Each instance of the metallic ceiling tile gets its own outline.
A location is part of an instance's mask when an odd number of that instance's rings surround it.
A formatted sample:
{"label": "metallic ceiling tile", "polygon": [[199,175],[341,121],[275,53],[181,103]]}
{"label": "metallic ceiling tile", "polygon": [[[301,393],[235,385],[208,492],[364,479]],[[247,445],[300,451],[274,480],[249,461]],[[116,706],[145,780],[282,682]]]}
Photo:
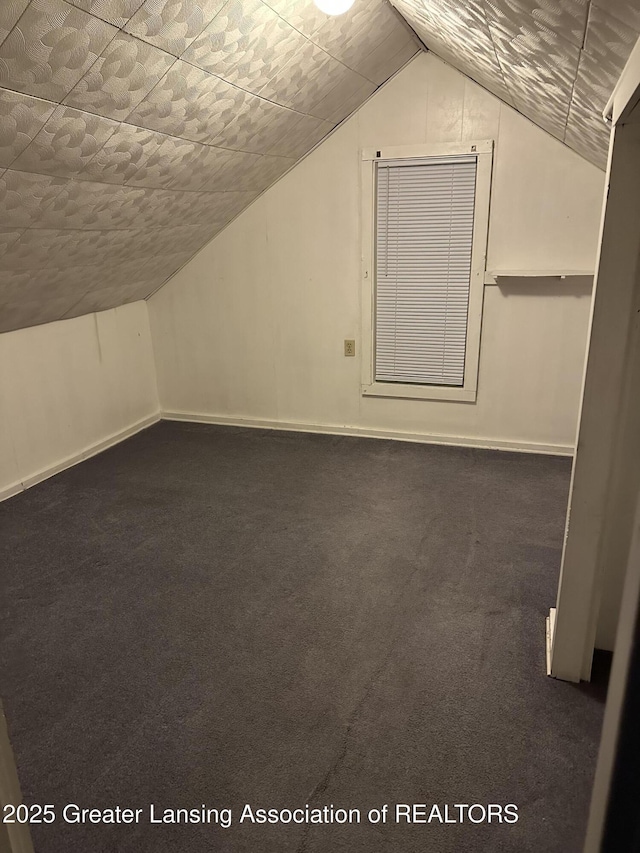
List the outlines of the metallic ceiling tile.
{"label": "metallic ceiling tile", "polygon": [[387,2],[356,2],[346,14],[338,16],[331,16],[313,35],[312,40],[332,56],[353,70],[360,72],[360,68],[370,55],[399,24],[392,8]]}
{"label": "metallic ceiling tile", "polygon": [[[412,37],[394,54],[384,58],[376,56],[376,68],[375,72],[374,81],[380,85],[385,82],[422,50]],[[367,72],[366,63],[363,69]],[[369,73],[364,75],[369,77]]]}
{"label": "metallic ceiling tile", "polygon": [[247,174],[253,172],[255,165],[262,162],[262,155],[234,151],[207,146],[203,146],[195,159],[191,161],[184,173],[177,175],[172,187],[179,190],[188,191],[219,192],[235,190],[245,190],[254,188],[247,185]]}
{"label": "metallic ceiling tile", "polygon": [[179,60],[127,119],[128,123],[146,127],[174,136],[198,142],[211,142],[231,119],[247,110],[247,101],[251,95],[183,61]]}
{"label": "metallic ceiling tile", "polygon": [[319,101],[309,108],[313,115],[334,125],[338,123],[348,114],[349,104],[354,102],[362,103],[368,95],[360,95],[365,89],[370,95],[377,87],[364,78],[344,66],[340,65],[332,88],[327,88],[326,93]]}
{"label": "metallic ceiling tile", "polygon": [[[160,255],[152,261],[139,260],[109,265],[104,269],[101,278],[97,277],[95,267],[88,266],[72,267],[65,270],[53,270],[48,285],[57,285],[57,274],[64,273],[75,286],[75,299],[66,305],[63,313],[66,318],[121,305],[127,302],[145,298],[163,281],[184,265],[191,255],[184,253]],[[41,293],[45,289],[44,278],[35,285]],[[79,286],[80,282],[84,282],[83,287]]]}
{"label": "metallic ceiling tile", "polygon": [[[332,124],[311,116],[301,115],[295,125],[283,135],[268,149],[268,153],[284,158],[290,158],[288,168],[298,159],[306,153],[333,128]],[[280,174],[287,170],[283,168]]]}
{"label": "metallic ceiling tile", "polygon": [[150,227],[167,227],[178,222],[182,224],[202,224],[202,216],[207,206],[208,193],[190,193],[139,187],[121,186],[83,181],[73,181],[54,201],[40,220],[39,227],[64,228],[83,230],[97,230],[142,229]]}
{"label": "metallic ceiling tile", "polygon": [[198,225],[203,223],[203,216],[207,214],[207,207],[213,194],[196,192],[182,192],[165,190],[145,189],[147,195],[139,216],[135,224],[145,228],[169,227],[177,221],[182,225]]}
{"label": "metallic ceiling tile", "polygon": [[367,80],[332,58],[330,62],[326,67],[324,74],[325,81],[323,86],[310,88],[301,111],[327,121],[331,121],[332,116],[341,105],[350,95],[354,91],[364,84]]}
{"label": "metallic ceiling tile", "polygon": [[46,121],[51,115],[55,107],[52,103],[34,98],[30,96],[4,89],[0,89],[0,166],[9,167],[18,155],[22,152],[41,129]]}
{"label": "metallic ceiling tile", "polygon": [[[312,36],[322,25],[328,21],[330,16],[322,12],[312,0],[265,0],[268,6],[296,29],[308,37]],[[371,0],[354,0],[360,5]]]}
{"label": "metallic ceiling tile", "polygon": [[[128,260],[128,255],[118,255],[119,247],[126,242],[127,250],[131,251],[139,234],[136,230],[105,231],[87,230],[67,230],[58,233],[66,236],[64,252],[56,256],[52,263],[54,267],[69,267],[92,266],[97,267],[107,264],[112,265]],[[34,229],[32,233],[36,234],[38,230]]]}
{"label": "metallic ceiling tile", "polygon": [[[593,67],[597,66],[601,75],[601,86],[606,87],[605,92],[606,97],[599,99],[604,107],[615,85],[638,38],[639,33],[597,7],[593,5],[590,10],[583,55],[583,59],[593,59]],[[594,74],[589,82],[595,83]]]}
{"label": "metallic ceiling tile", "polygon": [[183,54],[184,59],[242,88],[255,92],[261,88],[287,64],[292,57],[303,49],[307,42],[306,38],[281,18],[260,0],[230,0],[211,23]]}
{"label": "metallic ceiling tile", "polygon": [[[230,191],[226,192],[220,192],[197,194],[202,196],[198,203],[197,214],[194,218],[193,224],[201,224],[205,221],[215,224],[228,221],[235,216],[256,198],[258,193],[254,191]],[[206,216],[206,221],[201,217]],[[186,199],[187,205],[190,200]],[[187,193],[186,195],[196,195]]]}
{"label": "metallic ceiling tile", "polygon": [[[25,292],[18,287],[13,297],[3,300],[1,293],[3,284],[3,274],[0,272],[0,333],[31,327],[55,321],[61,319],[65,313],[77,300],[77,293],[66,293],[61,296],[51,289],[43,287],[39,296],[31,300],[27,300]],[[31,273],[13,274],[6,273],[6,276],[13,275],[12,282],[18,285],[19,281],[15,276],[20,275],[23,280],[29,280]]]}
{"label": "metallic ceiling tile", "polygon": [[160,253],[140,260],[137,269],[138,280],[151,282],[151,288],[152,290],[156,282],[164,281],[172,275],[186,263],[192,256],[192,252],[179,251],[174,253]]}
{"label": "metallic ceiling tile", "polygon": [[138,11],[125,27],[128,32],[176,56],[181,56],[194,39],[200,34],[222,8],[227,0],[146,0]]}
{"label": "metallic ceiling tile", "polygon": [[[444,59],[512,105],[529,118],[602,168],[606,154],[608,133],[600,114],[637,34],[627,28],[635,22],[640,30],[640,12],[634,0],[527,0],[470,0],[464,4],[445,0],[391,0],[428,46]],[[485,41],[487,27],[490,41]]]}
{"label": "metallic ceiling tile", "polygon": [[[232,204],[233,198],[224,200],[224,205],[218,197],[222,196],[245,197],[247,193],[215,193],[185,192],[145,189],[146,196],[136,224],[146,227],[167,227],[176,222],[186,225],[197,225],[202,224],[204,215],[211,221],[223,220],[226,216],[226,211]],[[244,201],[244,198],[236,199],[234,201]]]}
{"label": "metallic ceiling tile", "polygon": [[[503,27],[496,27],[491,23],[491,32],[502,67],[508,69],[507,84],[515,105],[527,115],[530,105],[534,122],[537,116],[544,115],[548,124],[561,124],[560,135],[566,122],[580,55],[579,49],[571,43],[556,41],[552,44],[527,31],[518,34],[516,29],[509,35]],[[544,98],[540,98],[540,92],[544,92]]]}
{"label": "metallic ceiling tile", "polygon": [[3,0],[0,3],[0,43],[4,40],[16,24],[23,13],[29,4],[30,0]]}
{"label": "metallic ceiling tile", "polygon": [[312,108],[336,83],[342,74],[347,73],[344,66],[312,42],[308,41],[303,49],[295,55],[290,60],[258,93],[262,97],[301,112],[312,113]]}
{"label": "metallic ceiling tile", "polygon": [[191,253],[201,248],[208,238],[211,232],[211,226],[193,225],[162,228],[152,228],[138,233],[135,244],[130,251],[130,256],[140,258],[156,257],[162,254],[177,254]]}
{"label": "metallic ceiling tile", "polygon": [[340,123],[358,109],[376,90],[376,85],[366,80],[357,88],[349,93],[336,110],[330,115],[328,120],[331,124],[335,125]]}
{"label": "metallic ceiling tile", "polygon": [[592,8],[596,7],[600,10],[616,18],[636,32],[640,32],[640,5],[634,0],[592,0]]}
{"label": "metallic ceiling tile", "polygon": [[370,81],[380,85],[387,80],[390,75],[388,68],[393,68],[392,74],[399,66],[397,60],[398,54],[402,53],[407,56],[405,62],[412,56],[416,54],[420,49],[416,41],[407,31],[405,27],[398,22],[382,42],[358,63],[358,73]]}
{"label": "metallic ceiling tile", "polygon": [[89,313],[104,311],[116,307],[145,299],[154,288],[151,282],[145,281],[136,281],[126,284],[90,291],[64,313],[62,319],[70,319]]}
{"label": "metallic ceiling tile", "polygon": [[189,122],[183,135],[186,138],[214,145],[216,140],[226,128],[236,120],[250,122],[249,112],[256,112],[256,122],[260,117],[258,105],[259,98],[216,77],[209,75],[209,79],[202,96],[196,104]]}
{"label": "metallic ceiling tile", "polygon": [[414,28],[427,47],[451,62],[456,67],[474,70],[470,76],[480,82],[479,78],[501,81],[501,86],[505,86],[503,70],[498,60],[487,21],[485,7],[482,0],[469,0],[463,4],[455,4],[441,0],[393,0],[394,4]]}
{"label": "metallic ceiling tile", "polygon": [[431,39],[431,50],[440,58],[452,67],[456,69],[494,94],[506,103],[512,106],[512,99],[506,87],[501,69],[495,57],[495,63],[489,65],[474,63],[472,58],[463,57],[453,52],[442,43]]}
{"label": "metallic ceiling tile", "polygon": [[0,228],[0,269],[2,266],[2,257],[7,251],[19,238],[24,232],[25,229],[16,229]]}
{"label": "metallic ceiling tile", "polygon": [[[154,253],[148,243],[148,236],[151,229],[135,228],[136,229],[118,230],[107,232],[109,236],[106,245],[108,244],[109,262],[115,264],[124,264],[142,260],[151,254],[158,254],[172,250],[167,246],[157,245]],[[170,229],[161,229],[167,236]],[[166,236],[167,244],[170,238]]]}
{"label": "metallic ceiling tile", "polygon": [[[96,230],[67,230],[49,233],[58,233],[65,242],[64,251],[55,254],[50,265],[57,268],[85,266],[98,267],[102,265],[122,265],[145,260],[164,254],[191,251],[194,229],[188,231],[186,226],[177,226],[173,228],[153,229],[146,230],[139,228],[100,231]],[[33,234],[37,235],[38,231],[33,228]],[[39,231],[44,234],[48,232]]]}
{"label": "metallic ceiling tile", "polygon": [[63,253],[57,253],[50,266],[57,267],[99,266],[106,264],[110,266],[136,265],[137,270],[141,262],[149,263],[161,255],[184,253],[193,251],[201,245],[195,243],[195,237],[202,241],[204,232],[201,226],[176,226],[164,228],[146,229],[137,228],[105,231],[85,230],[56,232],[67,240]]}
{"label": "metallic ceiling tile", "polygon": [[119,33],[109,44],[99,58],[64,100],[66,104],[118,120],[125,119],[158,82],[175,62],[175,57],[125,33]]}
{"label": "metallic ceiling tile", "polygon": [[[171,252],[169,248],[158,243],[155,248],[155,252],[151,250],[148,239],[150,231],[142,228],[134,228],[99,232],[95,231],[89,231],[73,232],[84,237],[79,237],[72,253],[70,253],[70,265],[90,263],[88,251],[93,250],[99,258],[104,257],[105,261],[111,265],[120,265],[137,263],[150,255]],[[170,229],[162,229],[168,242]]]}
{"label": "metallic ceiling tile", "polygon": [[[78,297],[78,291],[83,294],[89,285],[84,285],[85,280],[90,283],[96,274],[95,268],[89,267],[81,268],[83,275],[79,274],[80,268],[56,268],[51,267],[33,270],[0,271],[0,305],[10,303],[16,300],[27,302],[40,301],[44,306],[50,299],[67,301],[70,306]],[[0,314],[5,313],[0,309]]]}
{"label": "metallic ceiling tile", "polygon": [[[554,70],[558,78],[565,80],[569,87],[574,78],[579,59],[580,47],[547,28],[531,24],[527,21],[489,14],[488,17],[491,36],[502,68],[508,68],[509,79],[514,71],[525,68],[532,78],[536,78],[538,67]],[[507,0],[500,0],[501,5],[507,6]]]}
{"label": "metallic ceiling tile", "polygon": [[[242,176],[240,184],[235,184],[239,188],[249,190],[259,193],[263,191],[270,186],[292,167],[296,161],[294,159],[281,156],[260,155],[259,162],[254,163],[253,167],[246,170]],[[230,185],[235,185],[231,180]]]}
{"label": "metallic ceiling tile", "polygon": [[39,227],[90,230],[105,230],[136,227],[136,220],[145,203],[146,194],[153,191],[144,188],[128,187],[84,181],[70,181],[40,218]]}
{"label": "metallic ceiling tile", "polygon": [[16,26],[0,46],[0,86],[59,102],[66,96],[117,33],[116,28],[70,5],[62,0],[32,0]]}
{"label": "metallic ceiling tile", "polygon": [[200,132],[200,139],[208,144],[240,150],[255,151],[255,145],[244,148],[239,144],[233,144],[234,138],[239,143],[241,138],[252,138],[264,124],[267,114],[275,115],[279,107],[221,81],[217,89],[203,100],[203,106],[208,114]]}
{"label": "metallic ceiling tile", "polygon": [[432,41],[432,50],[442,59],[452,67],[457,69],[470,78],[491,92],[509,105],[513,106],[513,100],[509,91],[507,90],[501,70],[496,71],[492,68],[480,67],[468,59],[462,59],[443,46]]}
{"label": "metallic ceiling tile", "polygon": [[[585,79],[581,79],[574,90],[570,108],[565,138],[565,142],[573,147],[589,160],[602,168],[606,166],[607,157],[611,131],[611,126],[605,123],[602,113],[602,103],[594,99],[593,91],[583,84]],[[586,56],[584,54],[580,70],[584,70]],[[592,64],[593,60],[589,60],[588,65]]]}
{"label": "metallic ceiling tile", "polygon": [[[49,267],[67,266],[65,255],[66,247],[71,240],[71,232],[42,229],[26,229],[19,238],[0,258],[0,270],[6,271],[29,270],[37,270]],[[56,262],[61,258],[65,258],[61,264]]]}
{"label": "metallic ceiling tile", "polygon": [[211,140],[211,144],[240,151],[248,151],[254,153],[265,153],[281,138],[296,127],[301,114],[250,94],[247,106],[248,108],[238,115],[221,124],[221,133]]}
{"label": "metallic ceiling tile", "polygon": [[9,170],[6,170],[0,177],[0,221],[4,227],[10,228],[17,227],[28,227],[41,220],[46,214],[48,209],[58,196],[64,190],[68,183],[65,179]]}
{"label": "metallic ceiling tile", "polygon": [[601,169],[606,167],[608,148],[609,131],[602,132],[602,125],[594,114],[576,104],[570,111],[565,140],[571,147]]}
{"label": "metallic ceiling tile", "polygon": [[114,268],[114,274],[107,279],[109,285],[96,288],[92,288],[82,296],[81,300],[70,308],[64,318],[83,315],[90,312],[103,310],[146,298],[190,259],[192,253],[160,254],[153,262],[137,262],[119,265]]}
{"label": "metallic ceiling tile", "polygon": [[536,33],[540,40],[545,41],[548,37],[552,45],[557,39],[565,39],[579,48],[583,42],[589,4],[589,0],[486,0],[487,15],[498,27],[503,20],[509,30],[516,21],[524,30]]}
{"label": "metallic ceiling tile", "polygon": [[[415,52],[415,43],[384,0],[356,0],[346,16],[325,16],[311,0],[215,0],[70,0],[0,0],[0,109],[0,329],[14,328],[102,309],[146,297],[373,92]],[[640,27],[640,11],[635,0],[593,0],[587,21],[588,0],[392,0],[429,48],[602,168],[609,134],[600,113]],[[61,108],[47,102],[67,100]]]}
{"label": "metallic ceiling tile", "polygon": [[578,94],[585,109],[596,114],[597,121],[603,125],[603,131],[606,126],[602,116],[605,107],[619,77],[619,73],[615,69],[615,63],[610,60],[606,63],[602,62],[597,58],[583,52],[581,57],[573,93],[572,102]]}
{"label": "metallic ceiling tile", "polygon": [[18,158],[14,162],[12,168],[22,171],[72,177],[82,171],[118,127],[117,123],[109,119],[63,106],[58,106],[40,132]]}
{"label": "metallic ceiling tile", "polygon": [[139,262],[128,261],[120,264],[107,264],[101,268],[95,265],[76,266],[63,268],[55,268],[51,270],[52,275],[56,273],[61,273],[66,276],[69,282],[73,282],[75,286],[69,289],[76,294],[76,301],[85,294],[103,287],[117,287],[130,280],[129,276],[137,275],[139,268]]}
{"label": "metallic ceiling tile", "polygon": [[126,181],[128,185],[163,188],[169,186],[179,174],[183,174],[185,170],[201,151],[202,145],[185,140],[167,137],[160,147],[146,159],[137,172]]}
{"label": "metallic ceiling tile", "polygon": [[145,0],[67,0],[73,5],[99,18],[120,28],[124,26],[140,7]]}
{"label": "metallic ceiling tile", "polygon": [[568,111],[564,106],[560,106],[552,102],[542,103],[525,87],[518,87],[511,85],[513,105],[516,109],[540,127],[561,141],[563,141],[567,123]]}
{"label": "metallic ceiling tile", "polygon": [[137,173],[140,168],[160,147],[168,137],[155,131],[122,123],[109,138],[102,148],[77,176],[77,179],[118,184],[124,184]]}

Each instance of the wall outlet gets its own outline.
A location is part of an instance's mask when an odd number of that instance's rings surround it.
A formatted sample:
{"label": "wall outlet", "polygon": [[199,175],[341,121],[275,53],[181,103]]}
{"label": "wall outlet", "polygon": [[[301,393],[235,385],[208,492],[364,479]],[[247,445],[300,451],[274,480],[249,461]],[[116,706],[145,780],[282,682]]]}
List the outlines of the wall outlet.
{"label": "wall outlet", "polygon": [[345,339],[344,342],[344,353],[345,357],[355,357],[355,340]]}

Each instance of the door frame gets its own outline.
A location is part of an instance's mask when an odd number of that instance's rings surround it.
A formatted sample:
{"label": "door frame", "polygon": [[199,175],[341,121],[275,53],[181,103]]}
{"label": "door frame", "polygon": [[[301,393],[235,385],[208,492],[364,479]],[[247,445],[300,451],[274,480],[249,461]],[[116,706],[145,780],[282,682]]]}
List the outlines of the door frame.
{"label": "door frame", "polygon": [[[629,380],[632,360],[639,332],[635,318],[640,287],[640,39],[631,54],[605,111],[612,123],[601,228],[591,313],[588,349],[584,368],[582,398],[572,475],[557,603],[549,623],[549,674],[560,679],[576,682],[590,679],[602,590],[606,581],[603,548],[615,511],[616,490],[620,485],[611,474],[619,461],[620,441],[633,441],[624,429],[629,416]],[[631,547],[632,527],[625,531],[627,549]]]}

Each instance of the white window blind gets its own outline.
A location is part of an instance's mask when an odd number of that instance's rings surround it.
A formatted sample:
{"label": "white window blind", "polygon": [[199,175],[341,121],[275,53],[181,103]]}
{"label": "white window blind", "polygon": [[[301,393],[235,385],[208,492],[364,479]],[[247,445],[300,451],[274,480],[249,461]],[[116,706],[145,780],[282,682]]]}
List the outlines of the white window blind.
{"label": "white window blind", "polygon": [[477,158],[473,155],[398,161],[378,161],[377,166],[375,316],[375,381],[463,386],[471,267]]}

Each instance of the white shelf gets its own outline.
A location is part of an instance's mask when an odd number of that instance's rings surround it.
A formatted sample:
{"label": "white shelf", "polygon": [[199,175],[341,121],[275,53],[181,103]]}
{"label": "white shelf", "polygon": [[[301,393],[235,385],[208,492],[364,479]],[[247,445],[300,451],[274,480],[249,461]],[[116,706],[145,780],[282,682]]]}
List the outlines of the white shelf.
{"label": "white shelf", "polygon": [[493,270],[486,271],[484,281],[485,285],[493,285],[497,284],[499,279],[536,278],[554,278],[562,280],[569,277],[593,277],[595,271],[591,270]]}

